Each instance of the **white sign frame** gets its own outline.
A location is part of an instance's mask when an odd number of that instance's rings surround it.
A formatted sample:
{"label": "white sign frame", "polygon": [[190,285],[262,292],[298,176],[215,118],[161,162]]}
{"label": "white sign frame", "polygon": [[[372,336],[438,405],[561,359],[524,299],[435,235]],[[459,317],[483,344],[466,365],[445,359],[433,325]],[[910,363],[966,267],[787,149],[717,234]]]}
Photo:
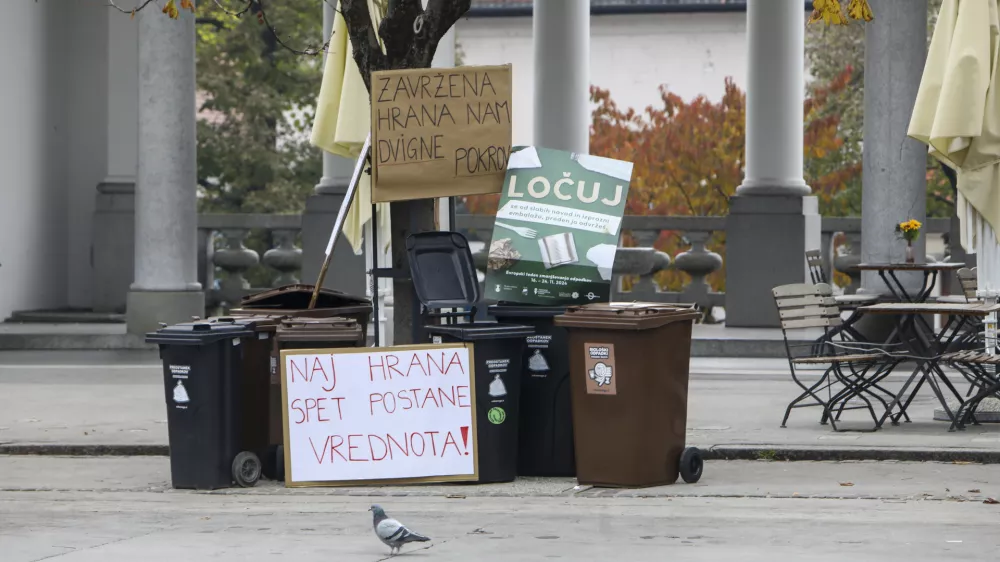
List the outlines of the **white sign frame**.
{"label": "white sign frame", "polygon": [[[479,448],[477,436],[477,418],[475,376],[475,360],[473,346],[470,342],[463,344],[434,344],[371,348],[288,349],[280,352],[282,422],[283,426],[285,473],[285,483],[287,487],[350,486],[452,482],[473,482],[479,479]],[[411,359],[417,355],[412,352],[426,352],[435,353],[441,351],[443,357],[448,357],[447,351],[454,352],[465,358],[468,372],[455,381],[460,385],[452,388],[460,388],[463,383],[468,382],[469,408],[462,407],[447,409],[432,409],[414,408],[399,418],[400,422],[410,426],[425,419],[432,420],[436,414],[440,417],[455,416],[455,412],[461,411],[468,412],[468,443],[464,444],[459,440],[458,445],[466,447],[466,456],[471,456],[471,472],[436,474],[426,474],[418,476],[398,476],[378,478],[339,478],[332,474],[330,478],[319,478],[313,477],[295,480],[295,461],[298,451],[294,448],[302,446],[302,436],[306,431],[293,431],[290,426],[303,423],[290,424],[291,415],[295,414],[304,420],[307,414],[319,417],[319,410],[314,407],[312,411],[306,411],[302,402],[293,408],[292,401],[302,400],[298,392],[290,392],[290,375],[294,376],[293,369],[301,376],[302,368],[290,369],[293,359],[322,356],[332,368],[339,356],[343,365],[358,360],[360,356],[382,356],[382,358],[398,353],[407,354]],[[342,419],[344,404],[348,397],[341,395],[337,398],[329,397],[336,401],[336,405],[329,404],[325,406],[328,412],[335,411]],[[370,392],[368,397],[363,397],[353,394],[357,398],[349,404],[354,404],[356,414],[359,402],[365,408],[376,408],[371,398],[375,394]],[[349,428],[347,432],[352,435],[364,435],[359,433],[366,425],[362,422],[348,421],[345,425]],[[326,457],[329,450],[329,459],[335,459],[331,443],[325,443],[321,457]],[[386,380],[378,381],[369,378],[368,382],[372,382],[376,391],[388,387]],[[328,438],[341,437],[340,444],[336,447],[350,447],[349,442],[340,435],[331,434]],[[330,384],[330,380],[322,381],[315,379],[321,391],[327,388],[321,384]],[[310,452],[307,448],[307,454],[316,454],[315,441]],[[370,368],[365,368],[369,377],[374,376]],[[407,365],[396,363],[400,369],[406,369]],[[343,453],[339,448],[336,453],[343,458]],[[413,373],[413,377],[420,377],[422,373]],[[333,380],[337,380],[337,373],[333,372]],[[356,384],[356,379],[349,379],[351,384]],[[341,368],[340,377],[346,376]],[[337,464],[331,460],[330,468]],[[467,459],[461,459],[461,463],[467,463]],[[442,370],[447,373],[451,370],[446,368]],[[293,441],[291,437],[296,437],[298,441]],[[312,468],[310,472],[315,473],[316,469]],[[426,370],[432,370],[429,364]],[[361,372],[353,376],[362,376]],[[309,427],[318,427],[315,423]],[[387,455],[389,447],[387,443],[386,447]],[[459,393],[458,402],[462,401]],[[322,374],[314,374],[317,378]],[[337,383],[333,381],[334,389]],[[369,440],[366,444],[372,446]]]}

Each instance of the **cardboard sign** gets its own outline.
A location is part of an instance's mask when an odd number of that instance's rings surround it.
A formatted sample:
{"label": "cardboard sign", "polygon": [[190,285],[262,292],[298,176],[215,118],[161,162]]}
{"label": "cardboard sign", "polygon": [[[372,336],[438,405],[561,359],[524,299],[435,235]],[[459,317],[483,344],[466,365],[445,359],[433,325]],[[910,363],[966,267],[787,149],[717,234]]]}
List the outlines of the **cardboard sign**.
{"label": "cardboard sign", "polygon": [[478,456],[476,439],[473,360],[472,345],[447,344],[383,348],[310,350],[286,350],[281,352],[283,413],[285,440],[286,486],[302,486],[461,481],[478,479]]}
{"label": "cardboard sign", "polygon": [[486,278],[487,298],[499,301],[545,305],[563,305],[610,301],[612,272],[632,171],[632,163],[600,157],[535,147],[518,147],[511,157],[490,246]]}
{"label": "cardboard sign", "polygon": [[372,157],[372,202],[382,202],[493,193],[501,191],[511,149],[512,135],[512,75],[510,65],[385,71],[373,72],[371,89]]}

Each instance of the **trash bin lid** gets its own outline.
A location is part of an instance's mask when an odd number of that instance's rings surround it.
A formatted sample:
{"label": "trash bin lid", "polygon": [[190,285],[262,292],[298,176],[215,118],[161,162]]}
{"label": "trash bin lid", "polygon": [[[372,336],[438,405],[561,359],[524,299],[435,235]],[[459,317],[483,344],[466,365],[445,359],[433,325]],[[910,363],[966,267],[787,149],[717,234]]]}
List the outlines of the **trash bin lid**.
{"label": "trash bin lid", "polygon": [[656,328],[679,321],[692,321],[701,317],[701,313],[693,305],[656,303],[631,302],[627,303],[598,303],[568,307],[565,314],[556,317],[555,324],[564,327],[637,330],[642,330]]}
{"label": "trash bin lid", "polygon": [[[242,299],[240,308],[247,309],[266,309],[289,310],[307,309],[314,290],[315,285],[301,284],[293,284],[284,286],[247,296]],[[363,306],[371,306],[371,301],[366,298],[350,295],[333,289],[321,288],[317,299],[316,308],[333,308]]]}
{"label": "trash bin lid", "polygon": [[499,318],[513,317],[534,318],[549,318],[566,313],[566,306],[556,306],[530,305],[501,302],[488,308],[490,315]]}
{"label": "trash bin lid", "polygon": [[204,321],[198,321],[167,326],[146,335],[146,343],[182,345],[204,345],[227,339],[234,339],[253,336],[254,332],[244,325],[233,323],[216,323]]}
{"label": "trash bin lid", "polygon": [[362,332],[360,326],[356,320],[342,317],[331,317],[327,318],[289,318],[282,320],[276,331],[276,338],[280,341],[349,341],[360,340]]}
{"label": "trash bin lid", "polygon": [[410,235],[406,241],[409,262],[414,289],[419,300],[425,307],[434,309],[474,306],[480,299],[480,287],[470,248],[467,240],[462,234],[455,232],[428,232]]}
{"label": "trash bin lid", "polygon": [[219,316],[206,318],[204,321],[212,323],[241,325],[258,333],[265,332],[274,332],[280,323],[287,315],[277,315],[228,316]]}
{"label": "trash bin lid", "polygon": [[464,342],[480,340],[516,338],[523,338],[535,335],[535,329],[530,326],[487,322],[483,323],[444,325],[433,325],[425,326],[426,331],[433,335],[448,335]]}

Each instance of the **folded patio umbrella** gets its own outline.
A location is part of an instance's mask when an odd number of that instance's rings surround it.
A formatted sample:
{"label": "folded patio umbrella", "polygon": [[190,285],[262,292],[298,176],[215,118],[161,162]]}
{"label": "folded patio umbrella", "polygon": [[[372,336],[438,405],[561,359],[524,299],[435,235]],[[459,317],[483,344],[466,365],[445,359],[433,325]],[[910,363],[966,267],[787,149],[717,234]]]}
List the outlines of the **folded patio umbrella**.
{"label": "folded patio umbrella", "polygon": [[[316,104],[316,112],[311,137],[312,144],[335,155],[356,160],[370,131],[370,110],[369,97],[353,55],[346,24],[338,2],[320,91]],[[357,256],[363,254],[363,234],[365,225],[372,219],[371,196],[371,176],[363,173],[342,230]],[[384,250],[390,239],[389,209],[387,204],[378,204],[377,209],[377,220],[373,227],[378,229],[378,238]],[[382,17],[380,10],[373,0],[369,0],[368,5],[373,24],[376,30]]]}
{"label": "folded patio umbrella", "polygon": [[958,180],[957,212],[962,224],[962,245],[977,255],[978,281],[980,290],[1000,290],[1000,190],[1000,75],[997,71],[1000,50],[1000,8],[997,0],[944,0],[932,38],[908,133],[912,137],[929,145],[929,153],[955,170]]}

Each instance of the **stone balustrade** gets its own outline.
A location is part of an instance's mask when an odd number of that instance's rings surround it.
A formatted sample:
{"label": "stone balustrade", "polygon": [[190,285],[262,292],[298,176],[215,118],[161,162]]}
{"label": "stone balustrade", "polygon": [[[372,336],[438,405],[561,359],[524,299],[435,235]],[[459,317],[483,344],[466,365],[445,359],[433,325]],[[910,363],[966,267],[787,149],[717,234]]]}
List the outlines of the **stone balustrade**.
{"label": "stone balustrade", "polygon": [[[244,296],[270,288],[299,282],[298,274],[302,266],[302,251],[298,239],[301,228],[301,217],[296,215],[242,214],[201,214],[198,223],[199,257],[198,261],[199,279],[206,291],[206,302],[209,309],[228,308],[238,303]],[[256,249],[246,246],[250,237],[261,248]]]}
{"label": "stone balustrade", "polygon": [[[724,305],[725,293],[713,291],[708,282],[709,276],[723,269],[724,258],[710,247],[713,234],[725,231],[726,217],[648,216],[626,216],[623,222],[623,229],[638,247],[620,249],[614,265],[614,299],[677,303],[695,303],[706,310]],[[210,309],[226,308],[238,302],[243,296],[272,287],[299,282],[302,259],[300,236],[301,218],[297,215],[236,214],[201,214],[199,218],[199,278],[205,289]],[[860,261],[861,219],[856,217],[822,219],[822,249],[826,271],[847,272],[852,281],[844,290],[850,294],[857,288],[861,277],[848,268]],[[483,243],[474,256],[479,270],[485,271],[486,249],[492,233],[493,217],[484,215],[458,215],[457,228],[472,241]],[[664,231],[679,235],[686,247],[672,256],[653,247]],[[685,274],[685,282],[679,291],[664,290],[655,278],[662,271],[676,271]],[[950,219],[930,219],[924,227],[930,242],[948,236]],[[760,248],[761,266],[766,267],[767,248]],[[833,240],[841,233],[844,242],[834,249]],[[631,287],[624,289],[624,278],[632,279]]]}

